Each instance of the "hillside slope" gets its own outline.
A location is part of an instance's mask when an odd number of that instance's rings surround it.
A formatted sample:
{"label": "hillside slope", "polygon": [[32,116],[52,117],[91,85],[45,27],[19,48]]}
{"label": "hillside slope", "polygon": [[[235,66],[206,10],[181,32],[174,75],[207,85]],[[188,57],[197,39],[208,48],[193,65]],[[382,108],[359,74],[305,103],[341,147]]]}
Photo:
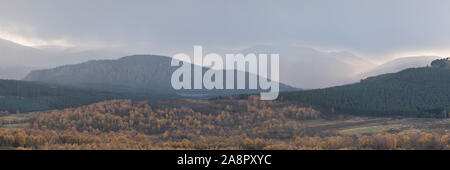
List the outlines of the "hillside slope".
{"label": "hillside slope", "polygon": [[[172,88],[171,81],[172,74],[178,67],[171,67],[171,58],[163,56],[149,55],[135,55],[121,58],[117,60],[96,60],[74,65],[61,66],[53,69],[32,71],[24,80],[67,85],[78,87],[98,89],[107,90],[116,92],[131,91],[138,93],[149,91],[153,91],[165,94],[176,94],[184,96],[206,96],[223,95],[245,93],[256,93],[261,90],[182,90],[176,91]],[[280,90],[294,90],[294,88],[286,85],[280,84]],[[248,82],[248,76],[246,76],[246,82]],[[208,69],[203,68],[204,72]]]}
{"label": "hillside slope", "polygon": [[84,90],[59,86],[49,85],[45,84],[12,80],[0,80],[0,111],[7,111],[11,113],[20,112],[24,112],[44,110],[59,109],[70,107],[75,107],[109,99],[126,98],[126,97],[120,94],[116,93],[88,90]]}
{"label": "hillside slope", "polygon": [[363,115],[400,115],[426,117],[447,117],[450,109],[450,92],[449,88],[450,82],[450,68],[446,64],[449,60],[435,60],[431,67],[413,68],[407,69],[396,73],[386,74],[368,78],[358,83],[354,84],[323,89],[285,93],[280,94],[282,100],[290,100],[310,104],[328,111],[329,112],[336,112]]}

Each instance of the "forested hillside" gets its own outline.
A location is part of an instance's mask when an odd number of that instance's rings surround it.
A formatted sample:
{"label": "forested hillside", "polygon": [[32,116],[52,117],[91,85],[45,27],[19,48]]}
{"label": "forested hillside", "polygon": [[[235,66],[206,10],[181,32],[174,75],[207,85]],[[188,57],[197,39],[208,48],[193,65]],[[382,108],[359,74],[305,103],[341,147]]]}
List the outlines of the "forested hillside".
{"label": "forested hillside", "polygon": [[[115,99],[134,99],[138,100],[147,99],[158,99],[162,97],[170,97],[170,94],[162,94],[152,91],[148,91],[140,93],[126,92],[115,92],[90,89],[87,88],[83,89],[57,85],[53,85],[42,83],[31,82],[11,80],[0,80],[0,111],[6,111],[10,113],[35,111],[60,109],[85,105],[101,101]],[[109,87],[104,86],[105,89]]]}
{"label": "forested hillside", "polygon": [[280,94],[280,99],[290,101],[294,101],[312,105],[317,107],[328,113],[334,112],[361,115],[390,116],[400,115],[405,116],[432,117],[441,117],[445,118],[450,117],[450,92],[449,88],[450,82],[450,70],[448,63],[448,59],[443,59],[439,60],[435,60],[430,67],[412,68],[401,71],[397,73],[387,74],[367,78],[358,83],[354,84],[323,89],[284,93]]}

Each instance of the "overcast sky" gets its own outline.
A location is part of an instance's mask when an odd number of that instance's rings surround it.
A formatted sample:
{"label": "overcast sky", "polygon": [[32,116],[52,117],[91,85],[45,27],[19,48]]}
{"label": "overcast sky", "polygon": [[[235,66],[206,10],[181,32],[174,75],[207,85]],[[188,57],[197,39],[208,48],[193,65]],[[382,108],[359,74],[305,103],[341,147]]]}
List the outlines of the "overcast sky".
{"label": "overcast sky", "polygon": [[29,46],[51,45],[55,46],[116,47],[131,51],[141,51],[161,53],[191,49],[193,45],[202,45],[206,48],[222,48],[227,49],[242,48],[263,44],[291,44],[326,50],[345,50],[373,59],[390,57],[400,55],[450,55],[450,1],[446,0],[306,0],[285,1],[281,0],[264,1],[228,0],[161,0],[157,1],[143,0],[0,0],[0,38],[6,39]]}

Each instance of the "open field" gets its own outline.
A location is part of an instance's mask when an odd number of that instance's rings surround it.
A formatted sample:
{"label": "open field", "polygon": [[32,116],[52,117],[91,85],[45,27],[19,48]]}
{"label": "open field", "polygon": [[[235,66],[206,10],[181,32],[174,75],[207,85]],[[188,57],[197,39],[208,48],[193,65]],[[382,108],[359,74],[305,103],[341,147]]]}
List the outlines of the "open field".
{"label": "open field", "polygon": [[362,117],[352,117],[341,120],[315,120],[305,121],[305,127],[311,130],[328,131],[335,131],[343,135],[367,135],[386,132],[387,133],[405,133],[428,132],[435,132],[450,133],[450,119],[441,119],[419,118],[384,118]]}

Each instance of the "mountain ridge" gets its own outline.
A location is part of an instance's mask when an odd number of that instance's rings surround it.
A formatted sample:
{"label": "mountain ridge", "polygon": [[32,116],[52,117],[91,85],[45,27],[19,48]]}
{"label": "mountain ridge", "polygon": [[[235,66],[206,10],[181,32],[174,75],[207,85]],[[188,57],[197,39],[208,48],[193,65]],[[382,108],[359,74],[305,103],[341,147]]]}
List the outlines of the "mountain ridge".
{"label": "mountain ridge", "polygon": [[[128,87],[131,89],[150,89],[162,92],[173,93],[181,95],[190,95],[194,96],[199,95],[207,96],[212,95],[222,95],[246,93],[256,93],[261,91],[260,89],[254,90],[208,90],[204,89],[200,90],[188,90],[184,89],[176,91],[171,87],[171,80],[172,74],[178,67],[171,67],[171,58],[159,55],[133,55],[120,58],[116,60],[92,60],[78,64],[61,66],[51,69],[31,71],[23,80],[30,81],[44,82],[57,84],[86,87],[96,84],[98,86],[107,85]],[[280,83],[280,90],[295,90],[295,88]],[[246,86],[248,86],[248,76],[250,73],[246,72]],[[203,67],[203,73],[208,69]],[[110,89],[113,91],[118,89]],[[199,67],[194,65],[192,67]]]}

